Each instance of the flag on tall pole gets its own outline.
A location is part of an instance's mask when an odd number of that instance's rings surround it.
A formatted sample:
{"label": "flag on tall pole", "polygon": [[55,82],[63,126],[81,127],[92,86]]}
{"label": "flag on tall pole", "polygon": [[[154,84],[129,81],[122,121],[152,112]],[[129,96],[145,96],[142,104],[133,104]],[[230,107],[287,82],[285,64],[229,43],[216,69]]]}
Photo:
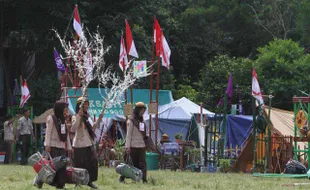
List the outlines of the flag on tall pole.
{"label": "flag on tall pole", "polygon": [[[231,101],[233,97],[233,78],[231,73],[228,81],[227,88],[225,92],[227,96],[228,102],[229,103],[231,103]],[[224,100],[223,99],[223,98],[219,101],[217,106],[221,106],[222,105]]]}
{"label": "flag on tall pole", "polygon": [[154,35],[153,40],[156,46],[156,56],[160,56],[161,42],[161,28],[157,19],[156,18],[155,16],[154,18],[154,25],[153,27],[154,31]]}
{"label": "flag on tall pole", "polygon": [[20,108],[24,107],[25,104],[31,96],[30,93],[28,86],[26,81],[24,81],[24,83],[21,87],[22,95],[21,97]]}
{"label": "flag on tall pole", "polygon": [[126,35],[127,51],[128,55],[130,55],[136,58],[139,58],[135,45],[132,35],[132,33],[130,27],[130,26],[127,19],[126,20]]}
{"label": "flag on tall pole", "polygon": [[256,106],[263,105],[264,105],[264,101],[261,91],[260,86],[258,80],[257,74],[255,69],[253,69],[252,74],[252,94],[253,96],[256,100]]}
{"label": "flag on tall pole", "polygon": [[119,65],[122,71],[126,70],[128,66],[128,59],[125,46],[123,35],[121,35],[120,51],[119,60]]}
{"label": "flag on tall pole", "polygon": [[65,67],[60,56],[59,55],[55,47],[54,49],[54,58],[56,65],[58,71],[60,71],[64,72],[65,71]]}
{"label": "flag on tall pole", "polygon": [[168,69],[169,69],[170,65],[170,61],[171,51],[167,41],[162,31],[161,34],[161,46],[160,55],[162,59],[162,65]]}
{"label": "flag on tall pole", "polygon": [[73,26],[74,29],[79,37],[82,38],[84,37],[81,23],[79,14],[78,10],[78,6],[76,4],[74,10]]}

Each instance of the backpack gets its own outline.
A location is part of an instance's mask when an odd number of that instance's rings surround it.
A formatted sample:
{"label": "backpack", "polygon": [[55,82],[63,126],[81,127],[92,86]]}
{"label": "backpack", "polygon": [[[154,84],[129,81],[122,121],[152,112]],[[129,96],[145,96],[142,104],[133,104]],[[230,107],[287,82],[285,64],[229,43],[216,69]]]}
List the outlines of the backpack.
{"label": "backpack", "polygon": [[285,172],[283,173],[290,174],[305,174],[307,173],[307,169],[302,163],[292,159],[290,159],[286,165],[285,168]]}

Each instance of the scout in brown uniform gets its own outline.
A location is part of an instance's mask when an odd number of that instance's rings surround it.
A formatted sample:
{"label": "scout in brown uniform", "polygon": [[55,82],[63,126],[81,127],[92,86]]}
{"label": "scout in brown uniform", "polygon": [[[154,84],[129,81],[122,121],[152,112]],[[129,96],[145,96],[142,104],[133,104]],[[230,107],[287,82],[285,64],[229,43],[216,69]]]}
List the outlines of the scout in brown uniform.
{"label": "scout in brown uniform", "polygon": [[[126,153],[130,156],[134,165],[134,167],[139,168],[143,173],[143,182],[146,183],[147,181],[146,159],[146,147],[142,133],[146,134],[146,128],[143,119],[144,112],[146,111],[146,107],[144,103],[142,102],[138,102],[135,106],[133,113],[128,117],[127,126],[126,144],[125,145],[126,149]],[[124,176],[120,176],[120,182],[124,182]]]}
{"label": "scout in brown uniform", "polygon": [[21,149],[22,155],[21,165],[25,165],[27,164],[27,160],[29,156],[29,151],[31,143],[31,136],[35,144],[35,139],[33,131],[33,127],[31,119],[29,118],[30,116],[30,111],[29,109],[25,109],[24,112],[24,116],[19,119],[18,122],[17,133],[16,137],[16,141],[20,140],[22,147]]}
{"label": "scout in brown uniform", "polygon": [[[72,150],[69,136],[69,132],[67,129],[66,118],[68,114],[68,107],[67,103],[59,101],[55,103],[54,108],[54,116],[48,116],[46,123],[46,133],[44,145],[45,145],[45,150],[50,153],[52,158],[58,157],[61,156],[67,156],[67,151],[71,151]],[[67,180],[66,177],[66,167],[63,167],[56,172],[56,175],[54,181],[52,185],[59,189],[65,188],[64,187]]]}
{"label": "scout in brown uniform", "polygon": [[6,153],[4,162],[5,164],[9,164],[12,160],[12,152],[14,141],[14,132],[13,134],[14,128],[13,130],[12,116],[7,116],[7,121],[4,122],[4,133],[5,149]]}
{"label": "scout in brown uniform", "polygon": [[[97,189],[97,187],[92,182],[97,181],[98,175],[98,160],[96,152],[94,147],[95,143],[95,139],[96,137],[94,132],[98,126],[100,121],[102,120],[103,115],[100,115],[96,123],[92,127],[88,120],[90,116],[88,113],[89,101],[81,97],[77,100],[76,111],[76,115],[72,117],[72,125],[71,130],[76,133],[73,140],[74,158],[74,163],[76,167],[81,168],[87,169],[89,173],[90,177],[90,181],[88,186],[92,188]],[[81,105],[83,101],[83,105]]]}

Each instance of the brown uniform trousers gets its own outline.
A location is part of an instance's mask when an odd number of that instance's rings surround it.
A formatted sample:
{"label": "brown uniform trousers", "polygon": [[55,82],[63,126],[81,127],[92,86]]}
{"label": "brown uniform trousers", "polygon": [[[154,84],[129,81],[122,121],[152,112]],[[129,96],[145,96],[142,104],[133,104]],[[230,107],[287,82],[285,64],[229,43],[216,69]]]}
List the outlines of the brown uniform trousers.
{"label": "brown uniform trousers", "polygon": [[[130,156],[129,159],[127,153],[125,156],[126,163],[130,165],[133,164],[133,166],[141,170],[143,174],[143,175],[142,179],[144,183],[145,182],[147,181],[147,173],[146,156],[146,149],[144,148],[131,148]],[[123,176],[121,176],[121,180],[123,180],[126,178]],[[130,158],[132,159],[132,163],[131,164]]]}
{"label": "brown uniform trousers", "polygon": [[87,170],[89,174],[90,178],[89,182],[97,181],[98,175],[98,161],[96,152],[93,146],[89,147],[81,148],[74,148],[74,163],[75,167],[79,168],[83,168]]}

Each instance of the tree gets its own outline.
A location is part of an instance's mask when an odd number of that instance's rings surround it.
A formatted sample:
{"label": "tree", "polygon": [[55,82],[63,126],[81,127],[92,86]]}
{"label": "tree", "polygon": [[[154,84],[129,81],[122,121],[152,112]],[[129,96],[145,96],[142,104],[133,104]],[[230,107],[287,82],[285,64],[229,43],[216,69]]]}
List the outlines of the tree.
{"label": "tree", "polygon": [[192,86],[188,85],[184,85],[180,84],[179,86],[178,84],[178,88],[174,94],[176,99],[181,99],[179,98],[185,97],[192,101],[197,103],[197,94],[198,94],[197,92]]}
{"label": "tree", "polygon": [[246,4],[253,12],[256,22],[274,38],[287,39],[289,35],[295,30],[294,20],[295,12],[294,8],[295,4],[299,2],[299,0],[253,0],[252,3]]}
{"label": "tree", "polygon": [[300,47],[299,44],[291,40],[284,40],[276,39],[267,45],[263,47],[258,49],[259,53],[258,58],[256,61],[256,67],[259,68],[258,74],[260,78],[261,88],[264,92],[264,94],[272,94],[276,97],[273,100],[273,104],[274,106],[286,109],[292,109],[292,105],[291,100],[294,95],[299,94],[299,90],[307,90],[310,88],[300,81],[308,81],[310,72],[309,67],[309,56],[304,56],[304,48]]}
{"label": "tree", "polygon": [[231,72],[233,76],[234,92],[234,97],[232,103],[237,103],[238,99],[236,91],[235,92],[237,84],[244,104],[249,104],[251,100],[250,96],[251,92],[251,73],[253,66],[253,61],[249,59],[245,58],[238,58],[232,57],[232,58],[227,55],[220,55],[215,57],[215,60],[207,63],[201,72],[201,81],[199,82],[198,99],[199,101],[203,102],[205,106],[212,110],[216,110],[216,107],[219,101],[224,95],[226,89],[227,83],[230,74]]}
{"label": "tree", "polygon": [[60,83],[57,79],[57,74],[55,73],[51,73],[53,74],[45,75],[40,75],[38,79],[34,81],[31,82],[31,84],[28,84],[30,89],[31,97],[29,100],[29,105],[32,105],[34,108],[34,115],[38,115],[42,113],[48,109],[53,108],[53,106],[56,100],[59,100],[61,92],[60,89]]}

